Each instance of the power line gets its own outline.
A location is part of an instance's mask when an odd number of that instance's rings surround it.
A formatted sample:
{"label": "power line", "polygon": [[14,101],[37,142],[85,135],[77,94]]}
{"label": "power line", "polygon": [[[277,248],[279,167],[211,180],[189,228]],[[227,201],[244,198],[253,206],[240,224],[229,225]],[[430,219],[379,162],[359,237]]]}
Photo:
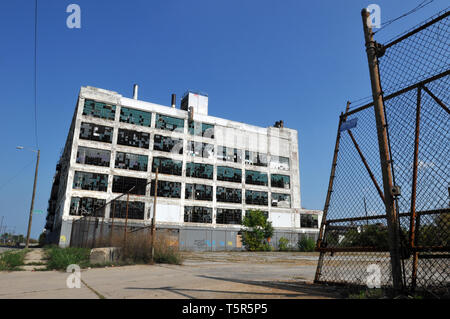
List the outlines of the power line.
{"label": "power line", "polygon": [[37,30],[38,8],[38,0],[35,0],[35,17],[34,36],[35,40],[34,47],[34,114],[35,130],[35,134],[36,148],[39,149],[38,143],[37,122]]}
{"label": "power line", "polygon": [[34,161],[34,159],[33,159],[26,165],[22,168],[13,176],[0,186],[0,190],[4,188],[6,186],[10,184],[10,182],[16,178],[25,171],[25,169],[29,167]]}
{"label": "power line", "polygon": [[411,10],[403,14],[396,18],[389,20],[386,22],[381,24],[381,28],[372,34],[375,34],[380,31],[394,22],[403,18],[415,12],[432,3],[435,0],[424,0],[417,6]]}

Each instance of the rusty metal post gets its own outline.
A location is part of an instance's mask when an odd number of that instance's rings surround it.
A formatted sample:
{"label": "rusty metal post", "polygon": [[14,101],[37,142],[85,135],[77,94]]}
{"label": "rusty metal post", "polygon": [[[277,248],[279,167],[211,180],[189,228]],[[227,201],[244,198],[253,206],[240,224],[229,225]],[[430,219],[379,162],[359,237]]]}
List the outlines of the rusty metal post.
{"label": "rusty metal post", "polygon": [[151,260],[153,263],[154,257],[154,247],[156,231],[156,210],[157,198],[158,178],[158,167],[156,168],[155,181],[154,196],[153,215],[152,221],[151,236]]}
{"label": "rusty metal post", "polygon": [[399,291],[402,289],[402,276],[400,254],[400,247],[398,223],[398,217],[394,201],[391,163],[387,134],[387,128],[384,110],[384,105],[380,80],[377,52],[377,46],[373,38],[373,33],[369,23],[370,13],[365,9],[361,11],[365,39],[365,43],[370,75],[377,131],[381,166],[382,173],[386,212],[389,237],[389,244],[393,285],[394,290]]}
{"label": "rusty metal post", "polygon": [[115,212],[116,200],[113,200],[113,209],[112,214],[111,227],[110,234],[109,243],[110,247],[112,245],[112,241],[114,229],[114,222]]}
{"label": "rusty metal post", "polygon": [[[412,180],[411,201],[410,233],[410,247],[413,248],[416,246],[416,195],[417,186],[418,164],[419,147],[420,125],[421,99],[421,87],[418,87],[417,94],[416,119],[416,121],[414,147],[413,172]],[[414,250],[413,255],[412,269],[411,280],[411,288],[415,290],[417,276],[418,258],[418,252]]]}
{"label": "rusty metal post", "polygon": [[[322,245],[322,238],[324,234],[324,226],[325,228],[327,214],[331,197],[337,163],[337,159],[339,150],[340,138],[340,131],[342,123],[346,120],[346,115],[345,115],[348,111],[350,106],[350,102],[348,100],[345,113],[340,115],[336,139],[333,158],[327,194],[323,212],[322,220],[321,224],[318,238],[316,246],[317,249],[320,249]],[[324,253],[320,252],[319,260],[315,276],[315,282],[319,281],[319,279],[323,262]]]}
{"label": "rusty metal post", "polygon": [[126,211],[125,225],[124,230],[124,249],[126,249],[127,236],[127,232],[128,216],[129,199],[129,191],[127,194]]}

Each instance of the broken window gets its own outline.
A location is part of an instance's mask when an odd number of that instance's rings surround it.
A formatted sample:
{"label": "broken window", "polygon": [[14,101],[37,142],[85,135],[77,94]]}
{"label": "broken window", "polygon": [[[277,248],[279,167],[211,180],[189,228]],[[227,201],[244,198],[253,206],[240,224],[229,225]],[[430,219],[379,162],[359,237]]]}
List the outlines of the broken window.
{"label": "broken window", "polygon": [[184,119],[181,119],[164,115],[158,114],[156,114],[156,118],[155,127],[159,129],[178,132],[183,133],[184,131]]}
{"label": "broken window", "polygon": [[185,199],[198,200],[212,201],[213,199],[213,191],[212,186],[197,184],[186,184],[185,191]]}
{"label": "broken window", "polygon": [[289,194],[276,193],[272,193],[271,196],[272,197],[271,204],[274,207],[286,208],[290,208],[291,206],[291,198]]}
{"label": "broken window", "polygon": [[218,202],[240,203],[242,203],[242,191],[241,189],[237,189],[221,187],[217,187],[216,192],[216,198]]}
{"label": "broken window", "polygon": [[118,152],[116,153],[115,164],[115,168],[126,169],[138,171],[147,171],[148,163],[148,156],[144,155],[134,154],[130,153]]}
{"label": "broken window", "polygon": [[156,172],[156,168],[158,168],[158,172],[164,174],[174,175],[181,176],[182,174],[182,161],[180,160],[174,160],[169,158],[159,157],[154,157],[153,160],[152,168],[152,172]]}
{"label": "broken window", "polygon": [[183,141],[182,139],[172,138],[167,136],[155,135],[154,138],[154,145],[153,149],[156,150],[178,154],[182,154],[183,150]]}
{"label": "broken window", "polygon": [[228,167],[221,166],[217,166],[217,180],[224,181],[226,181],[240,183],[242,182],[242,173],[241,169]]}
{"label": "broken window", "polygon": [[289,159],[288,157],[276,156],[272,155],[271,157],[270,164],[270,168],[280,170],[285,170],[289,171],[290,169]]}
{"label": "broken window", "polygon": [[80,133],[79,138],[88,140],[104,142],[108,143],[112,143],[113,128],[112,127],[95,124],[82,122],[80,128]]}
{"label": "broken window", "polygon": [[[128,201],[128,219],[134,219],[143,220],[145,213],[145,203],[138,201]],[[110,213],[110,218],[116,218],[127,219],[127,200],[115,200],[114,204],[114,208],[115,209],[111,208]]]}
{"label": "broken window", "polygon": [[212,208],[205,207],[191,206],[185,206],[184,209],[184,222],[206,223],[212,223]]}
{"label": "broken window", "polygon": [[188,141],[187,145],[188,151],[187,149],[187,154],[190,156],[200,157],[213,159],[214,155],[214,145],[212,144],[204,143],[200,142]]}
{"label": "broken window", "polygon": [[87,197],[72,197],[71,199],[70,210],[69,214],[75,216],[79,216],[86,215],[98,217],[104,217],[104,209],[106,202],[104,199],[100,199]]}
{"label": "broken window", "polygon": [[193,121],[189,121],[189,125],[188,127],[190,135],[201,136],[210,138],[214,138],[214,125]]}
{"label": "broken window", "polygon": [[271,187],[275,187],[289,189],[290,187],[290,176],[277,174],[271,174]]}
{"label": "broken window", "polygon": [[222,146],[217,146],[217,159],[222,161],[238,163],[242,163],[242,150],[239,149]]}
{"label": "broken window", "polygon": [[120,116],[120,122],[128,123],[142,126],[149,127],[151,126],[151,114],[152,113],[139,110],[132,109],[124,107],[121,107]]}
{"label": "broken window", "polygon": [[113,178],[112,192],[117,193],[125,193],[129,192],[130,194],[139,195],[145,195],[146,189],[147,180],[145,179],[132,177],[120,176],[115,175]]}
{"label": "broken window", "polygon": [[[261,211],[266,218],[267,219],[269,218],[269,214],[268,211]],[[253,210],[246,210],[246,215],[247,215]]]}
{"label": "broken window", "polygon": [[256,171],[246,170],[245,174],[246,180],[246,184],[260,185],[267,186],[268,186],[268,178],[267,173],[264,173]]}
{"label": "broken window", "polygon": [[312,214],[301,214],[300,217],[301,228],[318,228],[318,215]]}
{"label": "broken window", "polygon": [[186,164],[186,177],[190,177],[206,179],[213,179],[213,166],[214,165],[189,162],[187,163]]}
{"label": "broken window", "polygon": [[[181,198],[181,183],[177,182],[173,182],[158,180],[157,195],[158,197],[175,198]],[[155,180],[152,180],[151,185],[151,192],[150,196],[154,196],[154,192]]]}
{"label": "broken window", "polygon": [[250,165],[267,167],[267,155],[262,153],[249,151],[245,151],[245,163]]}
{"label": "broken window", "polygon": [[216,222],[218,224],[241,224],[242,218],[242,210],[238,209],[227,209],[219,208],[217,209]]}
{"label": "broken window", "polygon": [[106,192],[108,184],[108,175],[106,174],[91,173],[87,172],[75,171],[73,183],[73,188],[76,189],[88,190],[101,191]]}
{"label": "broken window", "polygon": [[255,205],[262,205],[267,206],[268,204],[268,194],[267,192],[257,191],[246,190],[246,201],[245,199],[246,204]]}
{"label": "broken window", "polygon": [[81,164],[101,166],[109,167],[110,163],[111,152],[108,150],[104,150],[86,147],[79,146],[78,148],[76,162]]}
{"label": "broken window", "polygon": [[118,135],[117,144],[128,146],[143,148],[148,149],[149,147],[150,134],[149,133],[134,131],[133,130],[119,129]]}
{"label": "broken window", "polygon": [[115,120],[115,114],[116,106],[114,105],[104,103],[86,99],[84,104],[83,115],[93,116],[99,118],[110,120]]}

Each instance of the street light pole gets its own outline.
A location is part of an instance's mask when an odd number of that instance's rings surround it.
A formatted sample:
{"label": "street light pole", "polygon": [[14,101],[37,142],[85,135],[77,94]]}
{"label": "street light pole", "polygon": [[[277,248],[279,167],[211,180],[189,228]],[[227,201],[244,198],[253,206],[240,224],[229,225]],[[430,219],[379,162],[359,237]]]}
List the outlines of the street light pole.
{"label": "street light pole", "polygon": [[37,179],[39,162],[40,158],[40,150],[37,150],[37,159],[36,164],[34,181],[32,198],[30,210],[28,226],[26,241],[26,245],[25,248],[28,248],[29,246],[30,232],[31,234],[32,217],[34,208],[34,204],[36,189]]}

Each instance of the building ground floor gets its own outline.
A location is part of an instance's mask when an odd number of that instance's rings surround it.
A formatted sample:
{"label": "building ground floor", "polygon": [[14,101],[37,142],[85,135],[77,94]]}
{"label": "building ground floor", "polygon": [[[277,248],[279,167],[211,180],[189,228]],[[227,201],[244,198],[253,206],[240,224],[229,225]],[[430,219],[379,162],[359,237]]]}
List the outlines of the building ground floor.
{"label": "building ground floor", "polygon": [[[177,224],[157,223],[157,237],[163,238],[171,243],[169,244],[178,246],[180,250],[195,251],[214,251],[241,250],[245,249],[242,242],[241,229],[241,225],[217,225],[213,226],[197,225],[186,223]],[[63,220],[53,231],[47,234],[47,242],[57,244],[61,247],[67,247],[71,246],[80,247],[94,247],[114,245],[117,240],[122,240],[125,235],[125,223],[122,219],[114,221],[91,217],[83,217],[85,218]],[[270,239],[270,245],[275,248],[278,248],[278,243],[281,238],[285,238],[289,241],[289,245],[295,249],[299,240],[305,237],[317,240],[319,228],[274,228],[273,236]],[[133,221],[129,221],[126,226],[128,238],[142,238],[142,240],[150,236],[151,226],[149,222],[145,223]]]}

